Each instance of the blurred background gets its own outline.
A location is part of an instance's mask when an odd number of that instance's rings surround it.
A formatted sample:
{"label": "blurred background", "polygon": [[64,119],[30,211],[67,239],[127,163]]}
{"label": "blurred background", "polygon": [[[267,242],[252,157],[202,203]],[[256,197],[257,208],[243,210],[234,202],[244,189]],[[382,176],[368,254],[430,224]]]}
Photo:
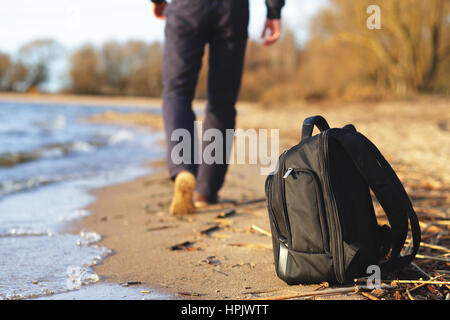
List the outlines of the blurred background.
{"label": "blurred background", "polygon": [[[430,93],[448,96],[450,85],[450,2],[443,0],[380,0],[376,1],[330,0],[311,1],[301,0],[288,0],[283,12],[283,36],[280,42],[269,48],[260,45],[260,37],[266,14],[264,0],[251,0],[250,39],[247,52],[243,84],[240,97],[241,101],[258,102],[265,106],[299,100],[312,101],[334,99],[349,101],[378,101],[382,99],[413,96]],[[41,92],[104,95],[161,97],[161,68],[164,22],[153,18],[150,0],[126,0],[61,0],[16,0],[0,3],[0,92]],[[380,6],[381,29],[368,30],[366,22],[370,15],[365,11],[371,3]],[[197,92],[197,98],[204,98],[206,89],[206,68],[203,68]]]}

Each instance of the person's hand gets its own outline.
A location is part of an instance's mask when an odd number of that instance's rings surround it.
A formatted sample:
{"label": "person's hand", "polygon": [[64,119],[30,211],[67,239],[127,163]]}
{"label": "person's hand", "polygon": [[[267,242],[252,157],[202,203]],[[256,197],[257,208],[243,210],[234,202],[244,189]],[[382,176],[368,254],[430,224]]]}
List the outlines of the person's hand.
{"label": "person's hand", "polygon": [[164,20],[166,19],[166,16],[164,15],[164,11],[167,5],[167,3],[168,2],[164,1],[158,4],[154,3],[153,4],[153,12],[155,17],[159,19]]}
{"label": "person's hand", "polygon": [[279,38],[281,33],[281,21],[278,19],[267,19],[264,28],[262,35],[262,39],[264,39],[264,43],[263,44],[267,46],[271,45],[276,42]]}

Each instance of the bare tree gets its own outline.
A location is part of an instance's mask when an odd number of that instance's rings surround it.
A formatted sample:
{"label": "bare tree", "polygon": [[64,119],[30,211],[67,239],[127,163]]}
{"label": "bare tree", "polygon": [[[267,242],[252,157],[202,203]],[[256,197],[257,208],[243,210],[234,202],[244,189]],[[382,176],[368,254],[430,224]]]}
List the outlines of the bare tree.
{"label": "bare tree", "polygon": [[449,2],[444,0],[405,0],[401,1],[389,0],[376,1],[381,10],[381,30],[369,30],[366,26],[367,15],[366,8],[373,2],[366,0],[357,1],[347,0],[331,0],[331,7],[324,10],[316,18],[313,25],[314,36],[319,37],[329,44],[338,42],[355,45],[366,50],[367,61],[377,66],[377,83],[383,83],[389,88],[400,94],[413,91],[429,90],[436,76],[439,66],[449,56],[449,43],[444,38],[444,34],[448,33],[449,23]]}
{"label": "bare tree", "polygon": [[33,41],[22,46],[19,50],[18,59],[20,64],[24,66],[28,71],[26,77],[22,83],[16,85],[21,87],[23,91],[25,91],[31,88],[40,86],[42,84],[48,79],[50,64],[62,53],[63,49],[56,41],[47,39]]}
{"label": "bare tree", "polygon": [[4,91],[8,86],[8,74],[10,70],[12,63],[10,59],[9,55],[1,53],[0,54],[0,91]]}
{"label": "bare tree", "polygon": [[100,94],[104,79],[100,69],[100,63],[98,55],[94,47],[89,45],[86,45],[79,49],[71,56],[70,61],[71,67],[70,65],[71,92],[78,94]]}

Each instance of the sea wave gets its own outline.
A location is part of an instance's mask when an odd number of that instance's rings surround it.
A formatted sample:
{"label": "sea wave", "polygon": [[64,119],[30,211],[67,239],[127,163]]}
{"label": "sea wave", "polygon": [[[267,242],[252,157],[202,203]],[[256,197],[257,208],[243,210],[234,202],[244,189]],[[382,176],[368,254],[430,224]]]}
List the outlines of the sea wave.
{"label": "sea wave", "polygon": [[35,149],[30,151],[10,152],[0,154],[0,167],[12,167],[21,164],[37,160],[44,158],[52,158],[64,156],[72,153],[79,152],[88,152],[92,150],[96,147],[102,146],[97,143],[93,142],[74,141],[72,142],[46,145],[40,148]]}
{"label": "sea wave", "polygon": [[62,176],[60,177],[54,177],[50,178],[43,176],[39,176],[39,177],[14,181],[8,181],[0,182],[0,198],[7,195],[13,194],[19,192],[31,190],[35,188],[55,183],[68,180],[73,177]]}
{"label": "sea wave", "polygon": [[0,153],[0,167],[13,167],[17,165],[45,158],[56,158],[78,153],[90,152],[103,147],[116,145],[130,140],[134,137],[133,133],[123,129],[109,135],[100,135],[94,138],[90,141],[85,141],[77,140],[63,143],[49,144],[30,151],[8,152]]}
{"label": "sea wave", "polygon": [[47,230],[46,232],[42,232],[32,231],[25,228],[12,228],[6,232],[2,232],[0,228],[0,238],[11,237],[28,237],[33,236],[31,237],[40,236],[48,236],[50,237],[54,235],[51,230]]}

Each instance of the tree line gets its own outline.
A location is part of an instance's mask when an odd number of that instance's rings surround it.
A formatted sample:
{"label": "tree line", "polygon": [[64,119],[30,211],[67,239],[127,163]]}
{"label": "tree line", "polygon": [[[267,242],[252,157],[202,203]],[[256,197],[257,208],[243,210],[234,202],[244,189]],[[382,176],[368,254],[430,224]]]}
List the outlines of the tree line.
{"label": "tree line", "polygon": [[[252,40],[248,43],[240,100],[256,101],[266,105],[303,99],[316,99],[339,98],[354,100],[377,100],[389,96],[400,96],[428,92],[433,92],[448,95],[450,87],[450,2],[443,0],[381,0],[376,2],[380,6],[381,29],[373,30],[367,28],[366,21],[368,17],[366,9],[372,2],[366,0],[330,0],[328,6],[319,11],[309,24],[310,39],[302,46],[298,45],[294,30],[286,29],[281,40],[273,47],[264,47]],[[117,42],[111,41],[99,46],[85,45],[72,52],[69,59],[68,84],[62,91],[77,94],[142,96],[159,97],[162,92],[161,72],[163,44],[157,42],[147,43],[140,41]],[[48,79],[49,65],[62,49],[57,43],[51,40],[37,40],[23,46],[14,58],[0,52],[0,91],[29,91],[39,87]],[[207,77],[207,68],[202,68],[197,93],[198,98],[206,97]],[[207,66],[207,52],[202,65]]]}

